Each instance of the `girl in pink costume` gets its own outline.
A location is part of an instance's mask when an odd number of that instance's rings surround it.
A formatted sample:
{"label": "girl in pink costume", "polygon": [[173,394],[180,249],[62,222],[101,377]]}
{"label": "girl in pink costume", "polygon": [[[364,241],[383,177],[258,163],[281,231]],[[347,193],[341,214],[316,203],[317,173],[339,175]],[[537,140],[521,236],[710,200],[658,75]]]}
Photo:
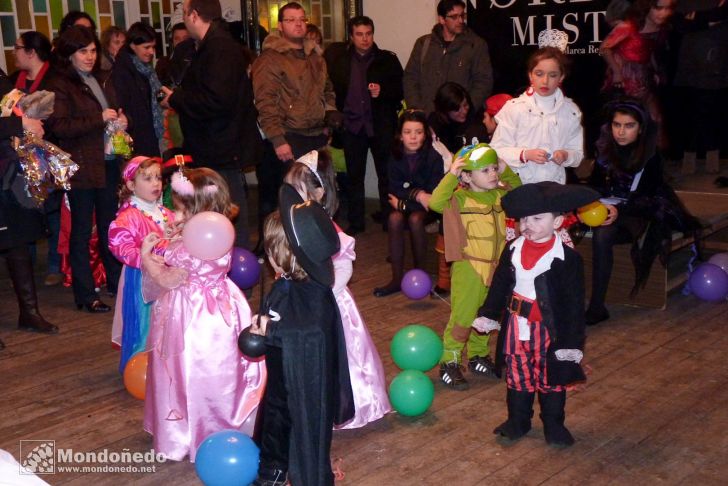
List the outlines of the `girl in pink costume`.
{"label": "girl in pink costume", "polygon": [[[266,376],[264,360],[250,361],[238,352],[237,339],[240,332],[251,324],[251,312],[244,295],[227,276],[231,262],[231,250],[216,260],[200,260],[189,253],[180,238],[172,239],[162,258],[151,250],[161,240],[157,234],[151,234],[145,239],[142,251],[143,290],[146,301],[154,300],[149,338],[146,343],[149,353],[144,420],[144,429],[154,435],[154,449],[173,460],[182,460],[187,454],[194,463],[197,448],[208,435],[226,429],[235,429],[252,436],[259,403],[264,391]],[[200,167],[172,175],[173,200],[178,219],[185,220],[202,211],[216,211],[233,219],[238,209],[231,201],[227,184],[215,171]]]}
{"label": "girl in pink costume", "polygon": [[109,247],[112,254],[124,265],[119,283],[114,319],[112,329],[112,342],[121,347],[119,371],[123,374],[127,361],[136,353],[145,349],[149,326],[151,305],[143,301],[141,289],[141,261],[140,252],[143,238],[152,232],[162,237],[170,235],[175,215],[161,204],[162,184],[160,159],[143,156],[136,156],[127,163],[123,172],[123,182],[118,199],[123,201],[115,219],[109,227]]}
{"label": "girl in pink costume", "polygon": [[[335,279],[333,290],[340,314],[346,342],[349,370],[355,406],[355,417],[336,429],[358,428],[381,418],[392,410],[388,397],[383,367],[376,348],[350,291],[347,286],[353,272],[355,239],[347,234],[335,224],[340,239],[340,251],[332,257],[334,266]],[[311,151],[296,161],[291,167],[284,181],[295,187],[303,199],[316,201],[323,205],[330,217],[335,213],[338,206],[333,168],[328,152]]]}

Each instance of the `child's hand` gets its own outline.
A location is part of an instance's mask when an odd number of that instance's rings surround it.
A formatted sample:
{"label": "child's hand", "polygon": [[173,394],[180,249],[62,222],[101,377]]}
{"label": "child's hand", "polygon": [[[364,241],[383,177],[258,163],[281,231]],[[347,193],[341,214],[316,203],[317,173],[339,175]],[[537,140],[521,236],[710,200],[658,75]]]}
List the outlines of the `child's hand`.
{"label": "child's hand", "polygon": [[608,213],[607,217],[601,226],[606,226],[610,225],[617,219],[618,215],[618,211],[616,207],[616,206],[609,204],[604,204],[607,209]]}
{"label": "child's hand", "polygon": [[180,219],[180,220],[175,219],[175,221],[172,226],[168,229],[168,233],[167,237],[171,239],[181,234],[183,228],[186,221],[184,219]]}
{"label": "child's hand", "polygon": [[432,129],[430,129],[432,136],[432,146],[435,151],[443,158],[443,163],[444,173],[448,172],[451,166],[453,159],[453,154],[449,152],[447,148],[437,137]]}
{"label": "child's hand", "polygon": [[431,194],[426,192],[424,190],[417,193],[415,200],[425,208],[428,208],[431,197]]}
{"label": "child's hand", "polygon": [[549,155],[547,151],[542,149],[531,149],[523,151],[523,158],[527,161],[535,162],[536,163],[543,164],[547,162]]}
{"label": "child's hand", "polygon": [[464,157],[457,157],[453,162],[450,168],[449,172],[456,177],[460,176],[462,172],[462,169],[466,163],[466,161]]}
{"label": "child's hand", "polygon": [[267,328],[267,324],[270,318],[266,315],[259,316],[258,314],[253,316],[250,330],[251,334],[255,334],[265,336]]}
{"label": "child's hand", "polygon": [[156,233],[150,233],[146,235],[142,242],[141,249],[140,251],[142,255],[148,254],[152,254],[154,248],[161,239]]}
{"label": "child's hand", "polygon": [[568,152],[565,150],[556,150],[552,155],[552,156],[550,160],[555,163],[559,165],[560,165],[567,161],[568,157]]}
{"label": "child's hand", "polygon": [[392,194],[388,194],[388,200],[390,205],[393,209],[398,210],[399,199],[395,196]]}

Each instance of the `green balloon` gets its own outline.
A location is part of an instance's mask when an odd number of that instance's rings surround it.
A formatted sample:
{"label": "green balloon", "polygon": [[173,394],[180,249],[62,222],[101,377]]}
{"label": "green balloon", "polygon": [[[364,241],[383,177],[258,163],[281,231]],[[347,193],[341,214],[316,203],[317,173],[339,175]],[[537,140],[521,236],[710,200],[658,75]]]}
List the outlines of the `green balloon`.
{"label": "green balloon", "polygon": [[423,414],[431,405],[434,398],[434,386],[430,378],[421,371],[413,370],[404,370],[393,379],[389,387],[389,391],[390,401],[394,409],[399,413],[406,416],[417,416]]}
{"label": "green balloon", "polygon": [[404,327],[396,333],[391,343],[390,349],[392,357],[395,363],[400,369],[407,370],[412,370],[427,371],[433,368],[439,361],[443,351],[442,339],[431,328],[421,325],[413,324]]}

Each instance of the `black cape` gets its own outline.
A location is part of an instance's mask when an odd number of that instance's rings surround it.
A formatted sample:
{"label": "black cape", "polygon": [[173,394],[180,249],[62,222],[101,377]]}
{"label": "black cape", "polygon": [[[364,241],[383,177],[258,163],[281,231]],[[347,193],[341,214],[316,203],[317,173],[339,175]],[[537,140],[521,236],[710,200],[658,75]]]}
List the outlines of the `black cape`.
{"label": "black cape", "polygon": [[[337,305],[332,290],[310,279],[303,281],[290,281],[281,278],[274,283],[265,303],[265,310],[272,318],[267,327],[266,344],[281,347],[289,410],[292,424],[289,457],[289,476],[291,483],[300,486],[313,486],[334,485],[330,462],[330,448],[333,425],[350,421],[354,414],[354,405],[349,374],[345,340]],[[274,321],[277,315],[281,320]]]}

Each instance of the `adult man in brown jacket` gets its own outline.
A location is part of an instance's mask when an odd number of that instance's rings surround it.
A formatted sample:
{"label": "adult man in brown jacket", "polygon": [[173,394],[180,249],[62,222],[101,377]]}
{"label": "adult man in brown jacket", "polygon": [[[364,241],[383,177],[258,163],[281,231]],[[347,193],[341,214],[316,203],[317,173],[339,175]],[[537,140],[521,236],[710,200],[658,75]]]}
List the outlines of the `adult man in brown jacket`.
{"label": "adult man in brown jacket", "polygon": [[278,16],[278,32],[271,33],[263,43],[261,56],[254,62],[252,75],[256,107],[259,113],[258,121],[265,138],[264,156],[256,171],[259,187],[259,221],[277,208],[277,197],[278,189],[291,162],[312,150],[324,147],[327,143],[326,125],[341,125],[341,114],[336,111],[334,91],[327,74],[326,64],[323,58],[315,52],[313,42],[305,41],[306,25],[306,12],[300,4],[292,2],[281,7]]}

